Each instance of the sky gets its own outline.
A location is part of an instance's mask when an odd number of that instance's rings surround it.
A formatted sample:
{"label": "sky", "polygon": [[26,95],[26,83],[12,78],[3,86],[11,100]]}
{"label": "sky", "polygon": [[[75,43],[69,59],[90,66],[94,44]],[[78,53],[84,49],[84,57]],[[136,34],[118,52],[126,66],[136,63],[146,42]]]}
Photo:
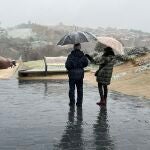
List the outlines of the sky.
{"label": "sky", "polygon": [[150,0],[0,0],[0,18],[1,26],[13,26],[20,23],[24,23],[30,21],[36,23],[48,25],[54,25],[62,22],[67,25],[74,25],[78,26],[91,27],[95,28],[99,26],[102,27],[114,27],[119,28],[136,29],[144,31],[150,32]]}

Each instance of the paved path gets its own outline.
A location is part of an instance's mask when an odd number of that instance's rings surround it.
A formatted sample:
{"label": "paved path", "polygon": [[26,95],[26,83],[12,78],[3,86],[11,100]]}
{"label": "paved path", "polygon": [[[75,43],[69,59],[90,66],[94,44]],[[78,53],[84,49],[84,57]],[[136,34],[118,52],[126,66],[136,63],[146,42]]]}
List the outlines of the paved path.
{"label": "paved path", "polygon": [[82,109],[70,109],[68,106],[68,97],[67,95],[68,85],[66,81],[51,81],[35,82],[37,81],[19,82],[16,80],[0,80],[1,89],[0,90],[0,150],[66,150],[118,150],[150,150],[150,101],[146,100],[110,92],[108,99],[108,105],[107,109],[98,107],[95,104],[99,96],[98,95],[97,88],[87,84],[84,85],[84,103]]}

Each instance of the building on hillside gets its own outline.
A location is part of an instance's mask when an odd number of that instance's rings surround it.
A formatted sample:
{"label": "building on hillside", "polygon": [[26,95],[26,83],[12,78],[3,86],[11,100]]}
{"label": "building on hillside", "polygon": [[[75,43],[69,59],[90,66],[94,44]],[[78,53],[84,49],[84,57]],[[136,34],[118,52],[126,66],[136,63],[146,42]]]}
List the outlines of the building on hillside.
{"label": "building on hillside", "polygon": [[12,29],[8,30],[8,37],[13,38],[27,39],[30,38],[36,38],[36,33],[33,32],[32,29],[24,28],[20,28],[22,29]]}
{"label": "building on hillside", "polygon": [[48,45],[53,45],[53,43],[52,42],[42,41],[33,41],[35,42],[31,42],[31,46],[34,50],[34,48],[38,48],[38,47],[42,48]]}
{"label": "building on hillside", "polygon": [[0,27],[0,38],[7,37],[7,31],[4,29]]}

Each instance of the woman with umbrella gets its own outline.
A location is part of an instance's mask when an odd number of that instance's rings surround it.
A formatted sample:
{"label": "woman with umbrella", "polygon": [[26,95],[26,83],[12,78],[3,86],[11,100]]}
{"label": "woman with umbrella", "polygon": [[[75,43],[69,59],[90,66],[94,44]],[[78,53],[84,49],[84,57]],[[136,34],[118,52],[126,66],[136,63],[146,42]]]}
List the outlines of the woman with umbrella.
{"label": "woman with umbrella", "polygon": [[113,67],[115,63],[115,59],[114,55],[115,56],[113,51],[111,47],[107,47],[104,49],[104,53],[101,58],[102,59],[94,59],[88,55],[86,55],[90,60],[96,64],[97,64],[99,65],[99,69],[97,70],[95,74],[97,82],[98,82],[98,86],[100,97],[100,102],[97,102],[97,105],[102,105],[106,106],[107,101],[108,87],[107,87],[110,83],[112,75],[113,69]]}
{"label": "woman with umbrella", "polygon": [[[100,97],[100,101],[96,103],[97,105],[102,106],[106,106],[107,104],[108,86],[110,84],[112,76],[113,68],[114,65],[116,61],[116,59],[120,58],[122,58],[117,56],[118,54],[122,55],[124,54],[122,45],[121,44],[121,43],[116,40],[112,38],[106,37],[102,38],[98,38],[100,44],[105,45],[108,47],[104,48],[104,52],[102,56],[103,57],[97,57],[97,56],[93,58],[87,54],[86,55],[89,59],[92,62],[99,65],[99,69],[97,70],[95,74],[97,82],[98,82],[98,86]],[[113,49],[111,48],[114,47]]]}

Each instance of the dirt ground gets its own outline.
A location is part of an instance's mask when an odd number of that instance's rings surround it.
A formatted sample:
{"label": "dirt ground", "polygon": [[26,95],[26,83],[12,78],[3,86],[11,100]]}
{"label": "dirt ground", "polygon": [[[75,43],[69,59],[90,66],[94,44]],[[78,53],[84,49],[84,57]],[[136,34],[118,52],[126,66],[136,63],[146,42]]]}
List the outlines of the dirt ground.
{"label": "dirt ground", "polygon": [[[112,90],[120,92],[128,95],[139,96],[150,99],[150,73],[149,71],[145,71],[138,73],[136,73],[136,70],[140,67],[137,67],[131,64],[132,63],[127,63],[125,64],[114,68],[114,69],[112,81],[109,87],[110,90]],[[92,73],[87,73],[85,76],[85,80],[90,83],[96,85],[98,85],[97,84],[96,80],[94,76],[94,72]]]}
{"label": "dirt ground", "polygon": [[15,73],[17,70],[19,66],[19,65],[18,63],[15,67],[6,69],[0,69],[0,79],[8,79],[12,77]]}

